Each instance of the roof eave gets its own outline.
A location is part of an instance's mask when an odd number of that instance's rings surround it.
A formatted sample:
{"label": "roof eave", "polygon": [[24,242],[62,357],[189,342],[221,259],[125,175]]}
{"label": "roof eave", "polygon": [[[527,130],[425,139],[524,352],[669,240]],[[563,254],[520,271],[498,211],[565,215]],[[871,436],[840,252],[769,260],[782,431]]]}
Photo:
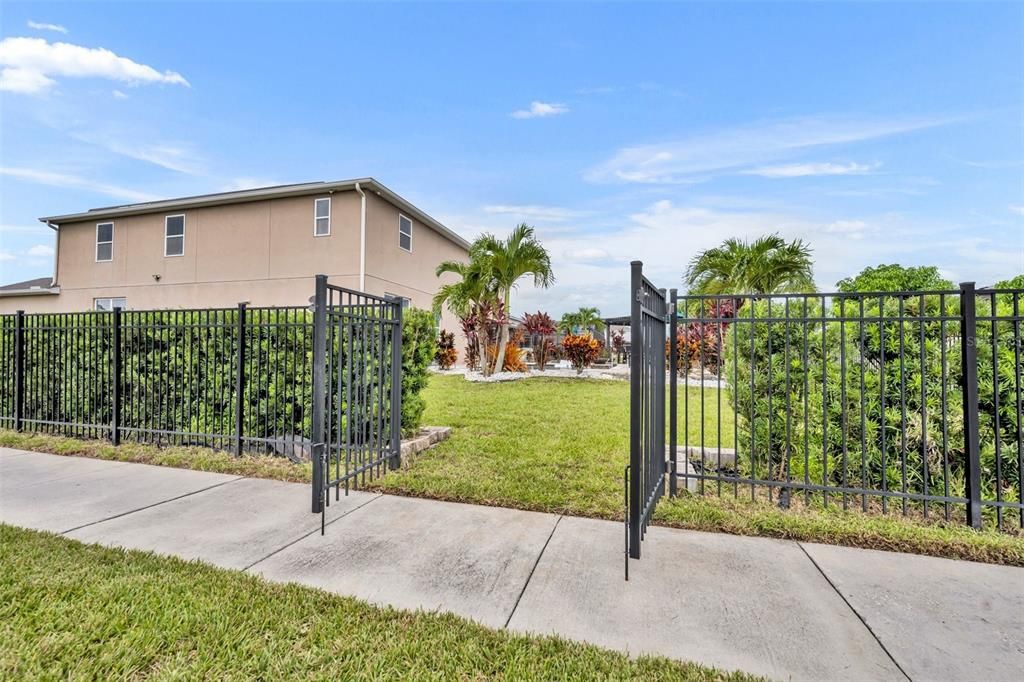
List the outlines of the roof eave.
{"label": "roof eave", "polygon": [[335,182],[317,182],[236,192],[205,195],[178,200],[168,200],[119,206],[77,213],[43,217],[38,219],[52,227],[67,223],[139,215],[167,210],[180,210],[296,196],[308,196],[327,192],[354,191],[356,184],[379,194],[391,203],[408,212],[437,232],[468,251],[470,245],[468,241],[427,214],[373,178],[369,177]]}

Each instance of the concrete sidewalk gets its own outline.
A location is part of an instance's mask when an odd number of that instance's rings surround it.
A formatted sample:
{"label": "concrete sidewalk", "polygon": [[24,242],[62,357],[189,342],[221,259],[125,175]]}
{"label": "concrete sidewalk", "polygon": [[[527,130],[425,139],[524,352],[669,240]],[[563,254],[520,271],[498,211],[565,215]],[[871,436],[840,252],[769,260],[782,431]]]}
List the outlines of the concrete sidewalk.
{"label": "concrete sidewalk", "polygon": [[644,559],[631,563],[631,581],[623,582],[623,527],[618,523],[504,509],[355,492],[330,505],[326,536],[319,535],[320,517],[309,513],[309,486],[198,472],[0,449],[0,522],[57,532],[83,541],[150,550],[256,573],[274,581],[292,581],[395,607],[450,611],[492,627],[564,636],[634,653],[651,653],[784,679],[863,679],[966,680],[1016,678],[1024,668],[1024,569],[846,548],[658,528],[651,528],[644,545]]}

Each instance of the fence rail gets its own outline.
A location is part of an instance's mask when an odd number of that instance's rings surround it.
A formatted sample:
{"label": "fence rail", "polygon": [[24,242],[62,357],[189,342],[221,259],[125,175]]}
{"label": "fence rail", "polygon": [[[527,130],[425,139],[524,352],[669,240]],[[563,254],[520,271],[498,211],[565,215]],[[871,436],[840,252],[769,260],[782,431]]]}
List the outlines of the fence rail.
{"label": "fence rail", "polygon": [[680,296],[678,302],[679,330],[675,344],[683,387],[682,451],[688,463],[680,473],[680,482],[694,492],[765,497],[786,507],[802,496],[804,502],[898,513],[961,520],[979,528],[986,519],[1001,527],[1024,527],[1022,400],[1024,369],[1022,365],[1022,290],[976,290],[970,282],[953,291],[696,296]]}

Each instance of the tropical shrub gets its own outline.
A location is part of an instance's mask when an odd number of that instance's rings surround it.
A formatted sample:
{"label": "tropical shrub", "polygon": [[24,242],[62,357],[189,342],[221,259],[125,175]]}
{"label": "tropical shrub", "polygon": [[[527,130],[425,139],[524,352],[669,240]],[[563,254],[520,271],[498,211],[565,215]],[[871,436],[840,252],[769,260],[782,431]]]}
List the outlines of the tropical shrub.
{"label": "tropical shrub", "polygon": [[454,334],[441,329],[438,339],[435,359],[440,369],[445,370],[449,369],[454,365],[457,360],[457,352],[454,346]]}
{"label": "tropical shrub", "polygon": [[[703,301],[704,312],[700,313],[701,305],[696,305],[695,310],[688,311],[689,315],[698,319],[684,324],[677,329],[677,365],[676,370],[681,376],[693,370],[701,370],[715,374],[719,373],[723,346],[729,327],[729,322],[720,320],[734,318],[737,305],[733,299],[716,299]],[[669,358],[670,344],[666,339],[666,358]],[[715,320],[710,322],[701,321],[701,317]]]}
{"label": "tropical shrub", "polygon": [[477,336],[477,320],[475,314],[469,314],[464,316],[460,317],[460,325],[464,336],[466,340],[465,355],[466,367],[471,370],[479,370],[480,346]]}
{"label": "tropical shrub", "polygon": [[602,346],[601,342],[588,333],[579,335],[575,334],[567,335],[561,343],[566,357],[576,371],[580,373],[595,362],[599,356]]}
{"label": "tropical shrub", "polygon": [[420,426],[425,404],[421,395],[429,380],[429,367],[437,352],[437,327],[435,317],[430,311],[413,308],[403,310],[402,339],[402,430],[406,433],[412,433]]}
{"label": "tropical shrub", "polygon": [[552,335],[556,332],[557,326],[553,319],[546,313],[538,311],[537,313],[528,313],[523,316],[522,327],[531,338],[533,354],[538,370],[543,371],[552,354],[555,345]]}
{"label": "tropical shrub", "polygon": [[[513,329],[510,334],[510,338],[506,347],[504,363],[502,369],[505,372],[517,372],[521,373],[527,371],[524,352],[520,345],[523,337],[521,329]],[[488,352],[492,362],[496,362],[498,346],[494,345],[489,348]]]}

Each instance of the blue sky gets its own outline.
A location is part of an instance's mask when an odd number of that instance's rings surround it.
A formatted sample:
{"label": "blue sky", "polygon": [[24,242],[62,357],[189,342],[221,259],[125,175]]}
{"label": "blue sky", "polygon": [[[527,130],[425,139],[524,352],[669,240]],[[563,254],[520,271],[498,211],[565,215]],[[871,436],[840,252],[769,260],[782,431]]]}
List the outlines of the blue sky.
{"label": "blue sky", "polygon": [[517,4],[51,4],[6,2],[0,10],[0,282],[51,274],[52,232],[36,223],[39,216],[131,201],[271,184],[372,175],[469,238],[484,230],[501,234],[520,221],[532,222],[553,256],[558,283],[552,291],[521,290],[513,306],[557,313],[582,305],[597,305],[607,314],[625,313],[629,260],[642,259],[657,282],[675,287],[693,254],[730,236],[753,237],[770,231],[806,239],[815,250],[817,283],[824,289],[865,266],[885,262],[938,265],[951,279],[988,283],[1024,271],[1024,4]]}

